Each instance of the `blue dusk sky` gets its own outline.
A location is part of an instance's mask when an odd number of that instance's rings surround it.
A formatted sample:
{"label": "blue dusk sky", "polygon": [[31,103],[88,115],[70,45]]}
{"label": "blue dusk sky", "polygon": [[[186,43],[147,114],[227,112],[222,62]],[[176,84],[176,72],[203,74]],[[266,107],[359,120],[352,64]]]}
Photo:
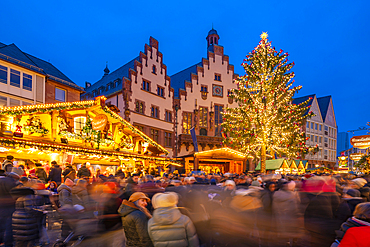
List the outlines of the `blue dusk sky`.
{"label": "blue dusk sky", "polygon": [[50,62],[77,84],[84,87],[85,81],[93,83],[101,78],[107,61],[111,72],[137,56],[152,35],[159,43],[159,49],[163,54],[164,62],[167,66],[169,76],[201,61],[201,57],[206,57],[206,35],[213,25],[220,37],[219,44],[224,46],[224,53],[230,57],[230,63],[235,66],[235,72],[241,75],[245,74],[241,65],[246,54],[257,46],[262,32],[268,32],[272,45],[289,53],[289,60],[295,62],[295,84],[304,86],[295,97],[315,94],[319,97],[332,95],[337,123],[340,132],[356,129],[370,121],[369,96],[370,48],[369,44],[370,32],[370,1],[296,1],[278,1],[274,0],[260,1],[128,1],[68,1],[24,1],[4,0],[1,4],[0,26],[1,36],[0,42],[7,44],[14,43],[23,51]]}

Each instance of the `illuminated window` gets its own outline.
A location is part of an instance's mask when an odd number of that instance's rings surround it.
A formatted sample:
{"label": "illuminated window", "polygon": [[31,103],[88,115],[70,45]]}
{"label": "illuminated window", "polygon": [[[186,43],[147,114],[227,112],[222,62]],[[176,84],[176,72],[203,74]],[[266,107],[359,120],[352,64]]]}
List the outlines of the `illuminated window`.
{"label": "illuminated window", "polygon": [[86,117],[80,116],[82,117],[75,117],[74,120],[74,132],[79,134],[83,128],[86,124]]}
{"label": "illuminated window", "polygon": [[140,101],[136,101],[135,106],[135,110],[137,113],[144,114],[144,103]]}
{"label": "illuminated window", "polygon": [[222,114],[223,110],[223,106],[221,105],[216,105],[215,103],[215,136],[221,136],[221,125],[223,121]]}
{"label": "illuminated window", "polygon": [[65,102],[66,100],[66,91],[62,89],[59,88],[55,88],[55,100],[62,101],[60,102]]}
{"label": "illuminated window", "polygon": [[192,113],[190,112],[184,112],[183,115],[183,133],[186,134],[190,134],[190,130],[192,127]]}
{"label": "illuminated window", "polygon": [[156,142],[158,142],[159,131],[155,129],[151,129],[151,138]]}
{"label": "illuminated window", "polygon": [[199,110],[199,127],[202,127],[207,128],[208,126],[208,108],[204,107],[200,107]]}

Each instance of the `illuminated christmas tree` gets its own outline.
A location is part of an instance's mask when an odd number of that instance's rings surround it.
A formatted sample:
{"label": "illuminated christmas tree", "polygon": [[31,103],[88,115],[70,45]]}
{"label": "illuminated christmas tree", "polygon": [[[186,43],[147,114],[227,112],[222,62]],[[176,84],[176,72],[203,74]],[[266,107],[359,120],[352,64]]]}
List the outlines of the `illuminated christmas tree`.
{"label": "illuminated christmas tree", "polygon": [[262,33],[259,45],[251,52],[246,57],[242,65],[247,74],[236,79],[237,89],[232,90],[230,96],[239,106],[235,108],[226,108],[223,117],[223,130],[224,142],[227,146],[252,156],[261,158],[261,172],[265,172],[266,164],[266,157],[274,158],[276,155],[291,158],[295,158],[311,151],[312,148],[306,146],[306,137],[302,128],[306,118],[313,116],[312,112],[307,112],[309,107],[307,105],[311,99],[297,105],[292,103],[294,94],[301,89],[301,86],[293,87],[293,81],[294,74],[291,70],[295,62],[289,63],[288,58],[289,54],[282,51],[276,51],[267,38],[267,33]]}

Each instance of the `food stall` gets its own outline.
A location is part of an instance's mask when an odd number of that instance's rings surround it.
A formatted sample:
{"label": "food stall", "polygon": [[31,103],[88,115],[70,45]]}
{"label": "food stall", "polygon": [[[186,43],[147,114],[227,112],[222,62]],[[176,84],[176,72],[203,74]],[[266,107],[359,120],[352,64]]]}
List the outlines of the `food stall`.
{"label": "food stall", "polygon": [[8,155],[14,156],[16,161],[24,162],[25,164],[39,162],[47,164],[54,160],[62,165],[66,162],[77,165],[88,162],[94,170],[99,169],[108,170],[111,175],[119,168],[127,172],[150,172],[150,170],[165,166],[173,160],[166,157],[168,151],[132,125],[115,112],[105,105],[105,97],[101,96],[89,101],[69,102],[9,107],[0,107],[0,158],[4,159]]}

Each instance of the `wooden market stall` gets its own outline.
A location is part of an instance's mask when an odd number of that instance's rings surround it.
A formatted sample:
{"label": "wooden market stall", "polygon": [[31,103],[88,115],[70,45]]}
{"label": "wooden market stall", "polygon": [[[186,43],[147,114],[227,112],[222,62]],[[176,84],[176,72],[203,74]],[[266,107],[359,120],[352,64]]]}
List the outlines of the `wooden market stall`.
{"label": "wooden market stall", "polygon": [[196,171],[199,169],[207,173],[218,173],[216,172],[224,173],[228,172],[233,173],[242,173],[246,168],[247,156],[242,153],[227,147],[222,148],[210,150],[199,152],[194,153],[194,154],[182,157],[186,174],[194,170]]}
{"label": "wooden market stall", "polygon": [[92,166],[121,168],[128,172],[147,171],[166,164],[172,160],[163,156],[169,152],[105,105],[105,96],[100,96],[94,100],[86,101],[7,107],[0,108],[0,159],[10,154],[14,156],[16,160],[27,160],[31,162],[42,162],[47,163],[54,160],[61,164],[67,161],[71,163],[78,164],[89,162]]}
{"label": "wooden market stall", "polygon": [[[307,161],[297,160],[287,160],[283,158],[278,159],[266,160],[266,171],[271,172],[269,173],[288,174],[286,173],[293,174],[301,174],[305,173],[306,169],[306,165]],[[260,171],[261,170],[261,166],[260,161],[255,170]]]}

